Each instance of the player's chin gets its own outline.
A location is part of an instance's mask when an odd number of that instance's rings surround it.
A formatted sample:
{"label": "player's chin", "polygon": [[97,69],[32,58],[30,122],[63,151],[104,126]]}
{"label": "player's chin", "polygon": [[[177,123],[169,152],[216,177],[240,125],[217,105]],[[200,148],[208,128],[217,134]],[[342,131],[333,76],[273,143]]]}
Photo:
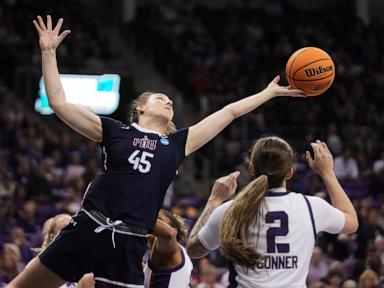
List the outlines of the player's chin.
{"label": "player's chin", "polygon": [[162,122],[169,123],[171,120],[172,122],[173,115],[174,114],[169,112],[171,111],[163,111],[165,112],[161,111],[163,112],[159,113],[156,115],[157,119],[158,119]]}
{"label": "player's chin", "polygon": [[172,121],[174,115],[173,111],[169,110],[165,110],[162,114],[162,116],[168,121],[166,122]]}

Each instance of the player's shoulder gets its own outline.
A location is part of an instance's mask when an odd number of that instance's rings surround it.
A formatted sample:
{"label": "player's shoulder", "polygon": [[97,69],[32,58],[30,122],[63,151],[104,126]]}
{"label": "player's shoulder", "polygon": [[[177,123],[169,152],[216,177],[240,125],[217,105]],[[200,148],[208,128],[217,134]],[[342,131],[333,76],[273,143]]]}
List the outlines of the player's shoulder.
{"label": "player's shoulder", "polygon": [[327,203],[324,199],[318,196],[306,195],[301,193],[290,191],[288,195],[290,197],[293,199],[299,199],[308,201],[312,204],[313,203]]}
{"label": "player's shoulder", "polygon": [[216,214],[220,214],[224,215],[225,213],[229,208],[233,202],[235,200],[230,200],[226,202],[225,202],[216,208],[213,213]]}
{"label": "player's shoulder", "polygon": [[103,128],[124,128],[130,127],[122,122],[123,121],[118,120],[108,117],[104,116],[100,116],[100,118]]}
{"label": "player's shoulder", "polygon": [[318,210],[327,210],[333,206],[327,201],[323,198],[318,196],[307,195],[299,194],[297,195],[301,195],[302,199],[303,197],[311,207],[311,209]]}

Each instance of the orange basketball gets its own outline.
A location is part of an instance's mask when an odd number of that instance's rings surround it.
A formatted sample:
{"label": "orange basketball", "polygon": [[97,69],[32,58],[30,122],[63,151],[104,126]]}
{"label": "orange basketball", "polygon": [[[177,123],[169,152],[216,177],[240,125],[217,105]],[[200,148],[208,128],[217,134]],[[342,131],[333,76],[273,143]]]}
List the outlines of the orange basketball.
{"label": "orange basketball", "polygon": [[315,47],[306,47],[296,51],[289,59],[286,66],[286,77],[290,85],[305,92],[306,95],[311,96],[316,96],[322,94],[330,87],[334,80],[335,74],[335,66],[330,56],[324,51]]}

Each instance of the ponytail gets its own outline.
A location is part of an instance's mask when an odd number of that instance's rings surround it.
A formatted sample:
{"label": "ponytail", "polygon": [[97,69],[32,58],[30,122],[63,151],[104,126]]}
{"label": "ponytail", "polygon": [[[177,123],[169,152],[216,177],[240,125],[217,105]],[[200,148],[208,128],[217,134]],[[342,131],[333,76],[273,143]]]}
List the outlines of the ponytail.
{"label": "ponytail", "polygon": [[225,256],[233,263],[252,269],[263,262],[263,255],[257,252],[255,248],[248,243],[249,228],[252,223],[260,225],[260,221],[259,220],[263,212],[263,201],[268,189],[268,176],[264,175],[261,175],[251,182],[240,192],[227,211],[222,222],[220,232],[220,246]]}

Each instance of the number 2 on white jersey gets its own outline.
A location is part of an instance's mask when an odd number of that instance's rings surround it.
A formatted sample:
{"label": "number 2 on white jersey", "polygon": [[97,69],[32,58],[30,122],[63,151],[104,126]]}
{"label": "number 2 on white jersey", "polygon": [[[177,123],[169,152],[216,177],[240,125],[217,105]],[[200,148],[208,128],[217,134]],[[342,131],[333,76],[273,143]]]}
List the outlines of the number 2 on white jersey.
{"label": "number 2 on white jersey", "polygon": [[[144,151],[139,150],[135,150],[130,156],[128,159],[128,162],[132,164],[133,164],[133,169],[136,170],[138,169],[140,173],[147,173],[149,172],[151,168],[151,164],[147,158],[153,158],[154,156],[154,154]],[[142,152],[141,156],[140,157],[140,152]]]}

